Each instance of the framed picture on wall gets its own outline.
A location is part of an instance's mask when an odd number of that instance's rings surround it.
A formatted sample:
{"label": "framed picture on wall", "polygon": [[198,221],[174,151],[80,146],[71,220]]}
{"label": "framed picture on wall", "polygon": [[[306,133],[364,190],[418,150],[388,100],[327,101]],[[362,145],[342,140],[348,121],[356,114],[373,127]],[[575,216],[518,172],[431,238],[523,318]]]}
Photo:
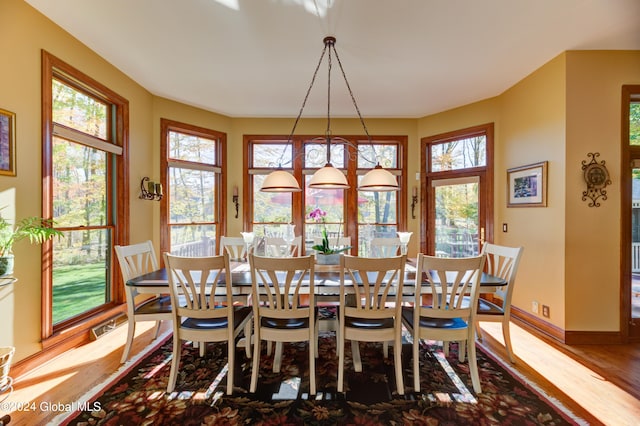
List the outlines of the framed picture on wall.
{"label": "framed picture on wall", "polygon": [[0,109],[0,175],[16,176],[15,159],[15,114],[4,110]]}
{"label": "framed picture on wall", "polygon": [[545,161],[529,165],[512,168],[507,170],[507,188],[508,198],[507,207],[547,207],[547,170],[548,162]]}

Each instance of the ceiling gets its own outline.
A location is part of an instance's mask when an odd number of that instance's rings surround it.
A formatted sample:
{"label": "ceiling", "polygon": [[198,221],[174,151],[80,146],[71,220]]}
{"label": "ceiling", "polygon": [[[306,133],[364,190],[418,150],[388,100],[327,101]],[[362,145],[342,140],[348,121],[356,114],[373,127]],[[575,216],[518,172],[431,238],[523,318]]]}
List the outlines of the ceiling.
{"label": "ceiling", "polygon": [[[25,0],[31,5],[155,95],[233,117],[296,117],[323,48],[323,39],[327,34],[337,37],[336,49],[362,115],[366,117],[413,118],[425,116],[498,95],[563,51],[588,49],[640,50],[640,0],[247,0]],[[355,117],[356,113],[334,58],[331,99],[331,117]],[[304,111],[304,117],[327,116],[326,56]],[[63,52],[52,52],[63,59]]]}

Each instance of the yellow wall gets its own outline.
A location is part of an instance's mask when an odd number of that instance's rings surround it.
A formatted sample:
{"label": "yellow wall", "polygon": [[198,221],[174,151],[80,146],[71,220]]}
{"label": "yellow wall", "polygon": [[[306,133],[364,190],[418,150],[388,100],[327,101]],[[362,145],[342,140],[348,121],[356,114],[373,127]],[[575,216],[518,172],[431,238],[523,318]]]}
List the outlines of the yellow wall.
{"label": "yellow wall", "polygon": [[[525,247],[518,274],[512,304],[535,315],[531,310],[532,301],[549,306],[551,316],[546,320],[563,329],[565,300],[564,291],[565,250],[564,245],[565,221],[564,181],[565,155],[565,56],[560,55],[506,91],[501,97],[501,123],[496,152],[496,164],[495,175],[497,240],[501,244]],[[547,207],[517,208],[506,208],[506,169],[548,160],[548,176]],[[501,233],[501,223],[508,223],[509,233]]]}
{"label": "yellow wall", "polygon": [[[0,207],[7,206],[2,212],[3,216],[20,218],[41,215],[41,50],[44,49],[105,85],[128,100],[130,104],[130,133],[131,149],[130,158],[132,167],[144,169],[148,161],[153,128],[152,115],[153,97],[145,90],[21,0],[3,0],[0,4],[0,38],[3,42],[3,62],[0,68],[0,108],[16,113],[17,177],[0,176]],[[22,241],[13,249],[16,256],[15,275],[20,279],[16,284],[0,288],[0,345],[16,345],[15,359],[19,360],[40,350],[41,293],[40,262],[40,247]],[[155,234],[152,223],[146,219],[153,214],[153,203],[137,202],[136,182],[132,180],[131,189],[132,227],[138,236],[148,238]]]}
{"label": "yellow wall", "polygon": [[[535,300],[550,306],[551,315],[550,322],[560,327],[564,326],[564,293],[562,284],[564,267],[564,200],[564,60],[562,54],[499,96],[421,119],[418,131],[421,138],[490,122],[494,124],[494,243],[526,247],[521,261],[512,303],[521,309],[531,313],[531,302]],[[507,208],[506,185],[506,169],[534,163],[549,160],[549,187],[547,208]],[[545,279],[540,278],[540,264],[545,264]],[[508,233],[502,233],[502,223],[508,223]]]}
{"label": "yellow wall", "polygon": [[[513,304],[529,312],[532,299],[551,307],[551,323],[566,330],[617,331],[619,272],[620,85],[640,83],[640,52],[568,52],[555,58],[499,96],[420,119],[367,119],[368,130],[373,135],[407,135],[409,142],[408,187],[415,186],[420,159],[420,138],[489,122],[495,122],[495,241],[501,244],[526,246]],[[40,55],[43,48],[111,89],[130,101],[130,165],[131,241],[159,240],[159,203],[138,200],[141,177],[159,178],[160,118],[167,118],[227,133],[227,152],[228,188],[242,187],[242,143],[244,134],[289,134],[294,119],[231,118],[154,96],[20,0],[3,0],[0,4],[0,39],[5,40],[3,57],[10,58],[0,69],[0,108],[17,113],[17,177],[0,176],[0,207],[7,206],[1,213],[8,218],[41,215],[41,134]],[[0,344],[17,346],[16,362],[40,350],[40,248],[21,242],[15,249],[18,283],[0,288]],[[549,161],[548,208],[506,208],[506,169],[543,160]],[[607,163],[613,181],[607,201],[598,209],[588,207],[580,198],[584,187],[580,167],[588,152],[600,152]],[[358,119],[336,119],[331,121],[333,133],[360,134],[362,130]],[[305,119],[300,124],[296,134],[322,134],[326,123],[323,119]],[[419,219],[409,219],[409,230],[413,232],[410,255],[418,248]],[[242,230],[241,218],[228,220],[227,234],[236,235]],[[509,233],[501,233],[501,223],[509,223]],[[227,200],[230,217],[234,206]]]}
{"label": "yellow wall", "polygon": [[[566,234],[565,238],[566,272],[564,279],[566,295],[566,328],[570,330],[615,331],[619,330],[620,243],[621,145],[621,87],[625,84],[640,84],[640,51],[581,51],[567,53],[567,114],[565,187],[566,191]],[[605,160],[612,183],[607,189],[608,200],[600,201],[601,207],[588,207],[588,203],[582,200],[582,191],[586,189],[581,167],[590,152],[600,152],[599,161]]]}

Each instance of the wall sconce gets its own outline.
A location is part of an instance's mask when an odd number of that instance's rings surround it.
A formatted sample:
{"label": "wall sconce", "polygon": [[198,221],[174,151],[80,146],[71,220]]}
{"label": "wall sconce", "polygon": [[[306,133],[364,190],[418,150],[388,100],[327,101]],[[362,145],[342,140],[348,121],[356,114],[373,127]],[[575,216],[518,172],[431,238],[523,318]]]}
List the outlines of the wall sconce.
{"label": "wall sconce", "polygon": [[596,152],[594,153],[588,153],[587,156],[591,158],[590,162],[582,161],[583,177],[588,188],[582,193],[582,200],[586,202],[587,198],[591,199],[588,207],[599,207],[600,203],[597,201],[600,197],[603,201],[607,199],[607,192],[605,188],[612,183],[609,173],[605,165],[605,161],[598,162],[596,159],[601,154]]}
{"label": "wall sconce", "polygon": [[144,177],[141,181],[141,193],[139,197],[140,199],[151,200],[155,200],[159,201],[163,198],[163,193],[162,184],[150,181],[149,177]]}
{"label": "wall sconce", "polygon": [[414,186],[412,190],[412,200],[411,207],[412,215],[412,219],[414,219],[416,218],[415,213],[415,207],[418,202],[417,187]]}
{"label": "wall sconce", "polygon": [[238,188],[236,185],[233,190],[233,195],[232,200],[235,206],[235,210],[236,214],[235,213],[235,218],[238,218],[239,212],[239,203]]}

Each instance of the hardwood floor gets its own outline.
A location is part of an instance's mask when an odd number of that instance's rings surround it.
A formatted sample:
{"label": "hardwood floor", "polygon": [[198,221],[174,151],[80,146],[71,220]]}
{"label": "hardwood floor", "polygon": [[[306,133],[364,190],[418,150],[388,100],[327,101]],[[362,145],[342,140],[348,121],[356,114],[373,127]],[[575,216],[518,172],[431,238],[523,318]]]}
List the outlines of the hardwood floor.
{"label": "hardwood floor", "polygon": [[[637,425],[640,417],[640,344],[604,346],[584,345],[569,347],[548,342],[531,334],[512,322],[512,338],[517,358],[516,370],[550,396],[557,399],[575,414],[591,424],[622,425]],[[10,425],[31,425],[49,423],[65,409],[60,404],[76,401],[89,390],[106,380],[120,367],[120,357],[126,334],[126,327],[120,326],[112,332],[96,341],[70,351],[15,381],[15,390],[9,399],[0,404],[0,418],[9,411],[12,418]],[[507,360],[499,324],[483,323],[482,327],[485,333],[483,343],[503,360]],[[138,354],[144,347],[152,342],[152,323],[140,323],[131,356]],[[169,325],[164,323],[160,333],[169,331]],[[23,410],[14,410],[18,403],[23,403]]]}

